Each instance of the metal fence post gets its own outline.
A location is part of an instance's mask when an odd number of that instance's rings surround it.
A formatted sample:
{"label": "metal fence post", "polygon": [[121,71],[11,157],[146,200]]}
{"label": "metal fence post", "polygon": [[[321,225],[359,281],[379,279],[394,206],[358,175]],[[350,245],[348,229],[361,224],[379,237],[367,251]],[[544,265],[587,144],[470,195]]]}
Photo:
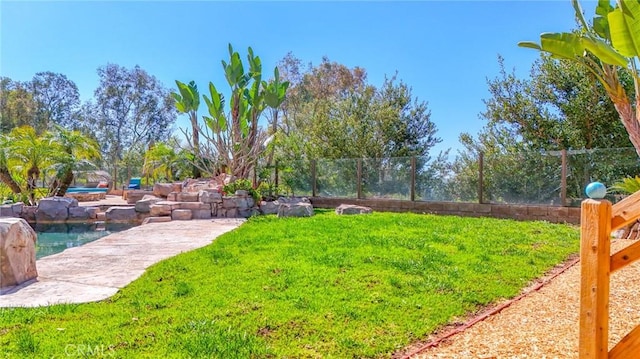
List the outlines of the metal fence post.
{"label": "metal fence post", "polygon": [[358,158],[357,163],[357,184],[356,182],[357,188],[357,199],[362,199],[362,160]]}
{"label": "metal fence post", "polygon": [[565,207],[567,206],[567,151],[568,150],[564,149],[561,152],[561,195],[560,193],[561,199],[561,205]]}
{"label": "metal fence post", "polygon": [[479,152],[478,167],[479,165],[478,173],[479,177],[478,184],[478,200],[480,204],[484,203],[483,199],[484,193],[483,194],[484,181],[483,176],[484,158],[484,154],[481,150],[481,152]]}
{"label": "metal fence post", "polygon": [[316,197],[317,195],[317,189],[316,170],[316,161],[315,159],[311,161],[311,181],[312,193],[312,197]]}
{"label": "metal fence post", "polygon": [[411,158],[411,176],[410,199],[411,201],[415,201],[415,197],[416,179],[416,157],[414,156],[412,157]]}

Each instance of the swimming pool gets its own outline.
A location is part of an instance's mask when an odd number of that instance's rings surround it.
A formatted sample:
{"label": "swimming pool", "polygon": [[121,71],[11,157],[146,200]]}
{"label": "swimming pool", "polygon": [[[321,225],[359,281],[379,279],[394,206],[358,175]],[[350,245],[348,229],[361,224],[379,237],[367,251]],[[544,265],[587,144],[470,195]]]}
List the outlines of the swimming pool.
{"label": "swimming pool", "polygon": [[55,224],[31,224],[37,234],[36,253],[36,259],[61,252],[68,248],[75,247],[94,241],[107,235],[134,227],[134,224],[124,223],[112,223],[106,224],[102,222],[94,223],[77,223],[71,224],[67,223]]}

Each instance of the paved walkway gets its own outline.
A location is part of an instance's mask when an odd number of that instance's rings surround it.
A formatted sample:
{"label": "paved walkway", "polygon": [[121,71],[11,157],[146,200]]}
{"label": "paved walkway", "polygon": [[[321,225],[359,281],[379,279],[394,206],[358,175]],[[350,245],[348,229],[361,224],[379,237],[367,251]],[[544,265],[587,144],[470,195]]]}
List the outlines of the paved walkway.
{"label": "paved walkway", "polygon": [[114,295],[117,291],[142,275],[149,266],[172,256],[207,245],[220,235],[238,227],[245,220],[239,219],[216,219],[210,220],[177,221],[148,224],[112,234],[82,246],[70,248],[60,253],[39,259],[36,264],[39,275],[37,279],[16,287],[0,296],[0,307],[33,307],[64,303],[81,303],[102,300]]}

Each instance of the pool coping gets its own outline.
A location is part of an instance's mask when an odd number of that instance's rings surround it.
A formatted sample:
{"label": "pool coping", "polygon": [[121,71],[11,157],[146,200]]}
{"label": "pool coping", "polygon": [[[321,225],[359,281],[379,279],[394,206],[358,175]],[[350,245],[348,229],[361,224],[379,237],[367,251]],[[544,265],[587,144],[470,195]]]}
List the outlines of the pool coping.
{"label": "pool coping", "polygon": [[114,233],[78,247],[72,247],[62,252],[41,258],[36,261],[38,278],[4,290],[0,295],[0,307],[35,307],[59,304],[70,304],[92,302],[106,299],[142,275],[148,267],[160,261],[178,254],[208,245],[220,235],[238,227],[246,220],[234,218],[230,219],[215,219],[151,223]]}

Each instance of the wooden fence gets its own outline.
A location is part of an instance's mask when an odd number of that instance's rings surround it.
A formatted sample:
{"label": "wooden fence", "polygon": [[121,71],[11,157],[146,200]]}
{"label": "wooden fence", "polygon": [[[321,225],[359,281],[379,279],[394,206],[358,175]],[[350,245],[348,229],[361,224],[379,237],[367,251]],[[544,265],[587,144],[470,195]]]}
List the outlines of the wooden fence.
{"label": "wooden fence", "polygon": [[596,358],[640,358],[640,326],[636,327],[609,351],[608,346],[610,274],[640,259],[640,240],[611,256],[610,249],[610,240],[612,232],[636,221],[640,216],[640,191],[613,205],[608,200],[600,200],[588,199],[582,202],[581,211],[581,247],[580,251],[581,261],[580,319],[579,340],[579,359]]}

